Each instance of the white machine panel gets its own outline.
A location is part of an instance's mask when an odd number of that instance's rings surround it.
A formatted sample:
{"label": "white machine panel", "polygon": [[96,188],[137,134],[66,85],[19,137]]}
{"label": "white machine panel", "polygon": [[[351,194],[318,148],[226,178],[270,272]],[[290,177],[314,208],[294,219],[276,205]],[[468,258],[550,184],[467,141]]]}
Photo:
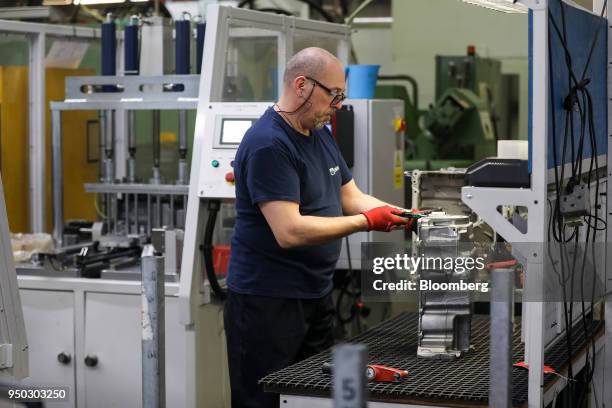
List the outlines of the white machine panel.
{"label": "white machine panel", "polygon": [[[72,292],[39,290],[21,290],[20,294],[22,302],[24,318],[29,342],[29,378],[23,380],[25,384],[38,387],[47,386],[69,387],[69,400],[61,402],[46,401],[45,406],[55,408],[75,407],[76,399],[75,374],[75,365],[79,363],[75,351],[74,310],[74,298]],[[60,362],[60,354],[64,355],[66,359]]]}
{"label": "white machine panel", "polygon": [[203,198],[235,198],[234,172],[233,163],[237,149],[245,133],[251,126],[265,111],[273,103],[211,103],[206,111],[203,129],[197,129],[198,132],[203,132],[203,142],[204,146],[202,159],[199,171],[200,175],[199,181],[198,195]]}
{"label": "white machine panel", "polygon": [[[141,297],[137,295],[98,293],[87,293],[85,313],[85,355],[95,356],[99,359],[96,367],[85,367],[85,379],[86,407],[99,408],[107,407],[140,408],[142,404],[141,317]],[[186,364],[182,331],[178,320],[178,302],[176,297],[165,297],[165,336],[166,406],[171,407],[187,406],[181,374]],[[109,342],[108,333],[113,333],[113,340]],[[82,364],[84,355],[78,363]]]}
{"label": "white machine panel", "polygon": [[[354,166],[351,170],[355,181],[361,191],[374,196],[388,203],[399,206],[405,206],[404,199],[404,136],[403,131],[396,131],[396,121],[404,119],[404,103],[400,100],[390,100],[348,99],[343,104],[353,106],[355,120],[354,125]],[[355,269],[361,269],[361,242],[394,242],[401,243],[404,239],[404,231],[400,230],[388,233],[382,232],[363,232],[349,235],[351,267]],[[346,240],[343,240],[342,250],[337,265],[337,269],[348,269],[349,265],[346,248]]]}

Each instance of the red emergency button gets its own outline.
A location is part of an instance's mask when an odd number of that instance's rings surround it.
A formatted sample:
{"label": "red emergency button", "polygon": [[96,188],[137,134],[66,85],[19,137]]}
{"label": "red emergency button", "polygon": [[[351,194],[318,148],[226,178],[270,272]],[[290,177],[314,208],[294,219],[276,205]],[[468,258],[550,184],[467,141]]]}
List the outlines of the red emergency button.
{"label": "red emergency button", "polygon": [[234,183],[235,181],[235,177],[233,172],[229,172],[225,174],[225,180],[229,183]]}

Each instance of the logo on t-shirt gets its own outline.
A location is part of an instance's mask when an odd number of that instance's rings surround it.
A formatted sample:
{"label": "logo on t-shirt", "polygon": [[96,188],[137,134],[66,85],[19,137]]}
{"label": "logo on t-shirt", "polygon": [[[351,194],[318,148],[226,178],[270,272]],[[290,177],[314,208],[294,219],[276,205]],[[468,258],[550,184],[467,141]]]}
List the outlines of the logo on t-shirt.
{"label": "logo on t-shirt", "polygon": [[336,166],[329,169],[329,171],[331,176],[333,176],[340,170],[339,167],[340,166]]}

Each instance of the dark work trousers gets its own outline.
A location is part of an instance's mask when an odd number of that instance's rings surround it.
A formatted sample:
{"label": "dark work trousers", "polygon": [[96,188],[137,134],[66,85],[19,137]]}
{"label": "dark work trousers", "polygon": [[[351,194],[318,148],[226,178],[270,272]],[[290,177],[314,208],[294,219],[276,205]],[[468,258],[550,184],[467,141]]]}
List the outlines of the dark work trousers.
{"label": "dark work trousers", "polygon": [[332,346],[333,342],[332,330],[334,315],[333,299],[331,294],[319,299],[291,299],[239,294],[228,290],[224,313],[224,320],[227,344],[232,404],[232,408],[271,408],[279,406],[278,394],[264,393],[262,386],[258,385],[258,381],[268,374],[320,352]]}

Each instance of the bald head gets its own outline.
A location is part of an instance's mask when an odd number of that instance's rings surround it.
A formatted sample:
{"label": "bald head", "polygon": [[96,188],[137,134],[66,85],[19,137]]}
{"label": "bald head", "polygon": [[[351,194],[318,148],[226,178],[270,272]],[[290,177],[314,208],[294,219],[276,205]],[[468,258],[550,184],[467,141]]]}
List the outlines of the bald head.
{"label": "bald head", "polygon": [[292,57],[287,63],[283,79],[285,86],[290,85],[295,78],[301,75],[315,78],[326,70],[330,64],[337,64],[342,65],[340,61],[331,53],[321,48],[315,47],[309,47],[300,51]]}

